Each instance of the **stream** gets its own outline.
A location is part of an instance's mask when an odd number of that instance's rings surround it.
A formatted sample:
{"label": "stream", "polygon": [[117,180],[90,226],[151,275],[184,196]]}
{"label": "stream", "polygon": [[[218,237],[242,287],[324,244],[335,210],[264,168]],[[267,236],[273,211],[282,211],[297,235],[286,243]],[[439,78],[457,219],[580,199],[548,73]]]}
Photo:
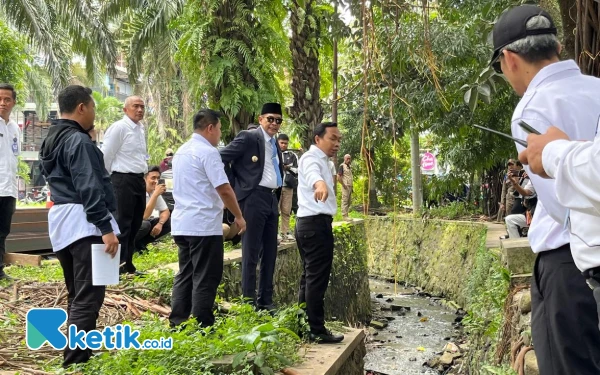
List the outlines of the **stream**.
{"label": "stream", "polygon": [[367,354],[364,359],[366,374],[373,375],[438,374],[436,370],[423,366],[426,362],[441,352],[446,344],[453,341],[461,332],[453,326],[457,317],[456,312],[440,304],[438,298],[432,297],[420,296],[414,288],[409,288],[398,285],[394,289],[394,283],[371,278],[370,285],[374,321],[387,322],[387,327],[380,329],[370,327],[367,342]]}

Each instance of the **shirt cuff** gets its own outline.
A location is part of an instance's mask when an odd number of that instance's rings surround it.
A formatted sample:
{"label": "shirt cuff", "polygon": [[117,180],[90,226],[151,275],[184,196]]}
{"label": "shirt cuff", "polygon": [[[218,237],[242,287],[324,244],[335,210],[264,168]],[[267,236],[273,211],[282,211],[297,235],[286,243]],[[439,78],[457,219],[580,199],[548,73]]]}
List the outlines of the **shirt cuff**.
{"label": "shirt cuff", "polygon": [[559,167],[560,163],[564,156],[573,146],[574,142],[572,141],[562,139],[560,140],[556,140],[549,143],[545,146],[542,152],[542,161],[543,167],[547,175],[552,178],[555,178],[555,176]]}

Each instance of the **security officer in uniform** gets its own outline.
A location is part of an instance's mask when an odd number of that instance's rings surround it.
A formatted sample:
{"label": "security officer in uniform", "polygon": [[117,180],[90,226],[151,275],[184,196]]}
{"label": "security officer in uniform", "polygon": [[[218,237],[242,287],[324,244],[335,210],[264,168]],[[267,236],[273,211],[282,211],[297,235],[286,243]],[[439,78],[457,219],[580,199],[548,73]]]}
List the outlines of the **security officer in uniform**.
{"label": "security officer in uniform", "polygon": [[341,203],[342,207],[342,214],[344,219],[348,219],[348,214],[351,203],[352,195],[353,183],[353,179],[351,167],[351,157],[348,153],[344,157],[344,161],[339,167],[337,180],[342,186],[342,199]]}
{"label": "security officer in uniform", "polygon": [[[532,249],[537,254],[531,286],[532,302],[532,335],[541,375],[570,374],[585,375],[600,374],[600,333],[593,295],[577,267],[581,267],[579,260],[600,253],[599,248],[583,242],[569,233],[569,221],[581,220],[579,213],[571,212],[557,200],[556,187],[553,181],[528,173],[538,195],[538,201],[528,234],[528,238]],[[537,6],[523,5],[508,10],[500,18],[493,28],[494,53],[491,64],[498,71],[502,72],[517,94],[522,98],[512,114],[512,133],[515,138],[524,139],[528,136],[519,124],[523,121],[542,133],[554,124],[574,139],[593,139],[600,114],[600,79],[582,75],[574,60],[559,62],[561,47],[556,36],[557,31],[549,14]],[[518,152],[523,150],[522,145],[517,145]],[[589,216],[588,220],[592,225],[593,219]],[[600,227],[598,220],[595,228]]]}

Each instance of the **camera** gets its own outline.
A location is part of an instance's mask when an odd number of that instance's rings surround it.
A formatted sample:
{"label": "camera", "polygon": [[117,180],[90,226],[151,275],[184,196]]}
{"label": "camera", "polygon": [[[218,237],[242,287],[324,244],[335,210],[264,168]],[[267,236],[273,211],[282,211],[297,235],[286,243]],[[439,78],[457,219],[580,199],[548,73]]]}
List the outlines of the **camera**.
{"label": "camera", "polygon": [[158,178],[158,185],[165,185],[165,179],[160,178],[159,180]]}
{"label": "camera", "polygon": [[511,175],[515,177],[522,177],[525,172],[524,170],[510,170]]}

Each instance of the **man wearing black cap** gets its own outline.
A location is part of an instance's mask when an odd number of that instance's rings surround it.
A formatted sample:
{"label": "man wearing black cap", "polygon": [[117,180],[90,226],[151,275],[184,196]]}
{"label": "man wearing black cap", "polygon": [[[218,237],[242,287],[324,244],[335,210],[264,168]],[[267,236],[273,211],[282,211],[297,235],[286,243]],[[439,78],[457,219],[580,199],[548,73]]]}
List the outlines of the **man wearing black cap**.
{"label": "man wearing black cap", "polygon": [[[538,254],[534,268],[531,288],[532,306],[532,336],[541,374],[600,374],[600,333],[597,328],[598,318],[592,292],[577,267],[585,269],[586,265],[600,259],[600,247],[588,244],[569,232],[569,224],[581,220],[582,213],[571,212],[557,201],[554,181],[535,175],[526,167],[538,195],[538,202],[528,234],[528,238],[533,251]],[[503,73],[517,94],[522,97],[513,114],[512,120],[512,135],[523,140],[528,136],[519,124],[522,120],[543,134],[553,124],[563,130],[571,139],[590,140],[594,138],[600,112],[600,80],[582,75],[574,60],[559,62],[560,45],[556,37],[556,29],[549,14],[536,6],[525,5],[510,9],[501,16],[493,30],[494,53],[491,64],[497,72]],[[600,227],[600,218],[588,217],[587,222],[596,221],[596,228]],[[523,147],[517,144],[517,151],[523,151]]]}
{"label": "man wearing black cap", "polygon": [[[231,143],[220,151],[224,165],[231,165],[230,176],[234,177],[234,189],[247,226],[246,232],[242,236],[242,284],[243,296],[259,309],[273,311],[273,277],[277,253],[278,213],[277,191],[282,186],[283,166],[281,152],[274,137],[279,130],[283,120],[281,106],[277,103],[265,103],[258,119],[260,125],[257,129],[241,131]],[[258,296],[256,292],[256,268],[260,257],[260,274]]]}

